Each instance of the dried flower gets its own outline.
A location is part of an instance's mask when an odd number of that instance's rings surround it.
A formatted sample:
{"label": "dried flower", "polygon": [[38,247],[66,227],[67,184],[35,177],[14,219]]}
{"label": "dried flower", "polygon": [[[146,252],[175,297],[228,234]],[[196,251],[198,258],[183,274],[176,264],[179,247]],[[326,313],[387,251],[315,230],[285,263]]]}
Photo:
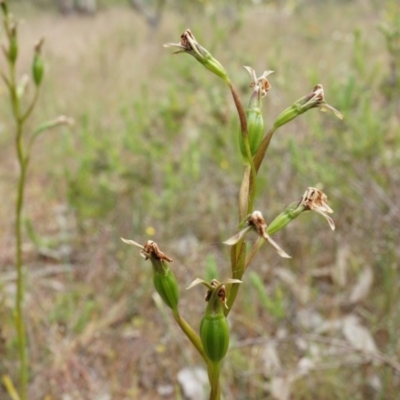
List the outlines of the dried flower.
{"label": "dried flower", "polygon": [[252,67],[246,66],[243,67],[248,71],[252,78],[252,83],[251,81],[250,87],[253,88],[254,92],[258,93],[259,97],[265,97],[268,91],[270,90],[271,86],[271,85],[266,77],[275,71],[267,70],[269,71],[264,71],[262,75],[258,78],[257,77],[255,71]]}
{"label": "dried flower", "polygon": [[270,243],[276,250],[281,257],[286,258],[291,258],[269,235],[267,231],[267,225],[260,211],[255,211],[246,218],[246,227],[241,230],[236,234],[232,237],[223,243],[229,245],[234,245],[240,241],[245,235],[248,232],[252,230],[256,232],[261,237]]}
{"label": "dried flower", "polygon": [[227,82],[229,82],[228,76],[223,66],[212,56],[210,52],[200,45],[196,40],[189,28],[181,36],[181,43],[170,43],[164,44],[164,47],[175,47],[180,49],[172,54],[186,53],[190,54],[198,60],[202,64],[208,69],[221,78]]}
{"label": "dried flower", "polygon": [[300,205],[304,206],[306,210],[314,211],[323,216],[328,222],[332,230],[335,230],[335,226],[334,222],[331,217],[329,217],[328,213],[333,213],[333,210],[329,207],[327,203],[328,199],[326,194],[324,194],[321,190],[311,187],[309,187],[304,194],[301,201]]}
{"label": "dried flower", "polygon": [[187,290],[192,288],[197,285],[202,284],[208,288],[205,295],[205,299],[208,303],[214,290],[217,290],[217,296],[221,302],[227,308],[226,300],[226,296],[225,285],[238,283],[242,283],[241,280],[229,278],[221,283],[216,279],[214,279],[209,283],[201,278],[196,278],[187,288]]}
{"label": "dried flower", "polygon": [[292,203],[268,225],[268,233],[271,235],[282,229],[301,214],[306,211],[314,211],[324,216],[327,220],[332,230],[335,229],[334,221],[326,214],[334,212],[327,204],[327,196],[321,190],[309,186],[300,200]]}
{"label": "dried flower", "polygon": [[148,240],[144,246],[143,246],[132,240],[128,240],[123,238],[121,238],[122,241],[127,244],[132,245],[141,249],[140,253],[142,257],[144,257],[146,260],[150,258],[150,259],[154,259],[162,261],[172,262],[173,260],[169,257],[164,254],[166,253],[161,252],[157,245],[154,241]]}

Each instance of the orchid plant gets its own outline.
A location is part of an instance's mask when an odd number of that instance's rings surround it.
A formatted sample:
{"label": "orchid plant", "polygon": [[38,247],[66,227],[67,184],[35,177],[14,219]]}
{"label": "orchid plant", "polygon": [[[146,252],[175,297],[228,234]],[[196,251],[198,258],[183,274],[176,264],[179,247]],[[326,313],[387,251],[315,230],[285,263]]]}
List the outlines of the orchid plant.
{"label": "orchid plant", "polygon": [[[223,243],[231,247],[230,255],[231,275],[221,283],[214,279],[209,283],[197,277],[188,289],[201,283],[207,288],[205,313],[200,323],[199,334],[186,321],[179,312],[179,290],[177,281],[168,264],[173,260],[164,254],[153,241],[147,241],[143,246],[131,240],[121,239],[126,243],[138,247],[142,256],[151,261],[153,268],[153,280],[155,288],[165,303],[171,310],[176,321],[203,359],[207,367],[210,386],[210,400],[220,400],[222,395],[219,380],[222,362],[229,348],[229,326],[226,319],[236,299],[243,276],[255,256],[261,249],[264,243],[268,243],[282,258],[291,258],[271,236],[283,228],[305,211],[314,211],[322,215],[328,222],[331,229],[335,230],[335,225],[329,214],[333,212],[327,203],[327,195],[317,188],[309,187],[300,198],[292,203],[267,225],[261,211],[254,209],[255,197],[257,185],[257,174],[276,130],[312,108],[319,108],[323,111],[331,111],[341,119],[341,113],[325,102],[323,86],[318,83],[310,93],[302,97],[278,115],[271,127],[265,132],[261,106],[262,98],[266,96],[271,87],[268,77],[273,71],[266,70],[259,78],[254,69],[248,66],[243,67],[250,73],[251,78],[250,87],[252,91],[247,108],[244,107],[239,95],[225,69],[211,54],[208,50],[198,43],[189,28],[181,36],[181,43],[168,43],[163,46],[176,48],[175,54],[186,53],[192,56],[202,65],[226,83],[232,95],[238,114],[240,125],[240,130],[238,138],[243,162],[243,174],[238,197],[239,209],[237,233]],[[246,238],[249,231],[255,232],[259,236],[251,247],[247,247]]]}

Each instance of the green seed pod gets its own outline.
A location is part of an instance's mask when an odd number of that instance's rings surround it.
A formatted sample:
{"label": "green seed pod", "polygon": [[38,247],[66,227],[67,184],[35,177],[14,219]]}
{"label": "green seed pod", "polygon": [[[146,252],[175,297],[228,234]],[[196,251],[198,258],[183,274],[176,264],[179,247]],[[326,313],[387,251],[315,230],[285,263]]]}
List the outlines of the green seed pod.
{"label": "green seed pod", "polygon": [[226,354],[229,346],[229,327],[226,318],[224,314],[223,305],[226,305],[226,294],[224,284],[219,284],[218,280],[211,280],[211,286],[206,295],[207,307],[203,318],[200,325],[200,336],[205,353],[212,362],[220,362]]}
{"label": "green seed pod", "polygon": [[226,354],[229,346],[229,328],[228,323],[221,309],[221,312],[215,313],[206,313],[201,322],[200,329],[200,335],[204,350],[205,353],[211,361],[218,362],[222,360]]}
{"label": "green seed pod", "polygon": [[[264,132],[264,124],[263,117],[261,111],[258,107],[247,109],[246,113],[247,121],[247,125],[249,140],[250,151],[252,156],[254,156],[258,149],[262,140]],[[242,133],[240,131],[239,141],[240,149],[242,154],[245,159],[247,159],[247,156]]]}
{"label": "green seed pod", "polygon": [[32,68],[32,73],[34,80],[35,83],[38,87],[41,84],[44,72],[44,65],[43,60],[40,54],[35,54],[33,63]]}
{"label": "green seed pod", "polygon": [[273,126],[274,130],[275,130],[291,121],[304,112],[295,104],[281,112],[276,119]]}
{"label": "green seed pod", "polygon": [[16,62],[18,55],[18,43],[17,39],[16,32],[15,30],[12,30],[12,35],[10,38],[10,40],[8,54],[9,61],[13,64]]}
{"label": "green seed pod", "polygon": [[156,270],[153,274],[153,283],[156,290],[167,306],[173,310],[177,308],[179,297],[179,293],[177,281],[175,276],[169,268],[164,271],[156,272]]}
{"label": "green seed pod", "polygon": [[35,84],[39,87],[42,81],[43,76],[44,72],[44,64],[43,59],[41,53],[41,48],[43,44],[43,40],[42,38],[35,46],[35,51],[32,66],[32,73]]}

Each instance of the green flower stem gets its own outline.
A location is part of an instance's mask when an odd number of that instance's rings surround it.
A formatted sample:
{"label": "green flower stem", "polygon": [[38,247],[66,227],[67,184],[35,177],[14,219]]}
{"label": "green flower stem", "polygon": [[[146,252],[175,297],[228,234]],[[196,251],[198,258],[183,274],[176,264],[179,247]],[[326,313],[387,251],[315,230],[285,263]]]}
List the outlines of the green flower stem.
{"label": "green flower stem", "polygon": [[179,313],[178,309],[174,309],[172,310],[174,318],[177,323],[196,349],[207,364],[208,367],[210,363],[204,352],[202,344],[199,336]]}
{"label": "green flower stem", "polygon": [[26,344],[26,333],[23,315],[24,287],[23,282],[22,249],[22,213],[24,202],[24,192],[28,162],[24,152],[22,137],[23,135],[23,126],[24,122],[21,118],[20,109],[20,103],[16,91],[15,65],[10,63],[10,72],[9,89],[13,113],[16,124],[16,132],[15,143],[18,161],[20,169],[19,173],[17,191],[17,196],[15,208],[15,215],[16,219],[15,224],[16,254],[17,290],[16,289],[15,308],[16,312],[15,319],[17,334],[20,366],[19,377],[19,388],[21,400],[27,400],[28,362]]}
{"label": "green flower stem", "polygon": [[[245,270],[246,250],[246,244],[242,238],[236,245],[232,246],[231,253],[231,260],[232,278],[241,280]],[[227,288],[227,307],[224,311],[225,315],[227,316],[231,310],[237,296],[239,289],[240,284],[234,283]]]}
{"label": "green flower stem", "polygon": [[274,127],[271,127],[270,129],[265,136],[262,141],[257,152],[254,157],[254,166],[257,172],[259,172],[258,171],[265,156],[266,152],[268,148],[273,135],[275,131]]}
{"label": "green flower stem", "polygon": [[[228,85],[231,91],[234,102],[238,112],[243,140],[247,156],[247,160],[249,167],[250,165],[251,173],[249,177],[246,171],[246,167],[243,175],[242,186],[245,179],[249,181],[248,186],[249,187],[248,192],[247,209],[241,208],[240,211],[239,220],[242,220],[248,213],[252,211],[253,206],[255,197],[256,189],[256,175],[257,173],[251,152],[250,147],[248,134],[246,113],[237,91],[233,85],[232,82],[228,81]],[[244,202],[240,198],[239,205],[242,206]]]}
{"label": "green flower stem", "polygon": [[20,118],[21,119],[21,123],[24,123],[30,115],[32,112],[37,102],[39,95],[39,91],[38,87],[36,87],[35,94],[33,99],[27,110],[25,112]]}
{"label": "green flower stem", "polygon": [[247,254],[245,262],[245,271],[253,259],[255,255],[259,250],[264,243],[265,241],[265,239],[261,237],[259,237],[252,247],[249,253]]}
{"label": "green flower stem", "polygon": [[[227,81],[228,86],[230,88],[239,117],[243,140],[247,156],[247,162],[244,166],[242,182],[239,193],[239,221],[242,221],[253,209],[256,191],[256,181],[257,169],[254,163],[250,148],[248,134],[246,113],[237,91],[231,82]],[[231,253],[231,260],[232,278],[237,279],[241,279],[245,271],[246,247],[242,241],[241,241],[233,247]],[[232,306],[237,296],[239,289],[239,284],[233,284],[229,290],[227,303],[228,307],[225,312],[226,316],[230,311]]]}
{"label": "green flower stem", "polygon": [[16,143],[18,160],[20,167],[20,173],[18,181],[18,189],[16,205],[16,221],[15,225],[16,247],[17,290],[16,295],[16,315],[15,317],[18,341],[18,345],[20,365],[20,374],[19,378],[20,382],[20,394],[21,400],[27,400],[28,362],[26,344],[26,334],[23,313],[24,290],[23,281],[22,254],[22,213],[24,201],[24,190],[26,178],[27,167],[27,163],[24,157],[22,141],[22,126],[19,122],[17,125],[17,136]]}
{"label": "green flower stem", "polygon": [[245,110],[238,94],[237,91],[233,85],[231,81],[227,81],[227,83],[231,91],[234,102],[238,112],[241,128],[242,133],[244,137],[248,137],[247,126],[247,119]]}
{"label": "green flower stem", "polygon": [[[21,136],[22,134],[22,128],[23,124],[21,124],[20,111],[20,103],[18,97],[16,88],[17,86],[16,78],[15,73],[15,66],[13,63],[9,62],[9,73],[10,77],[7,81],[10,94],[13,115],[17,125],[16,130],[17,128],[17,136],[18,136],[18,132]],[[21,130],[19,133],[18,131],[19,127]]]}
{"label": "green flower stem", "polygon": [[221,395],[219,379],[220,375],[221,364],[220,362],[214,363],[210,362],[208,366],[208,375],[211,388],[211,390],[209,400],[219,400],[221,399]]}
{"label": "green flower stem", "polygon": [[24,296],[23,267],[22,254],[22,215],[24,204],[24,199],[25,187],[28,164],[28,154],[25,154],[23,139],[23,132],[24,124],[34,108],[38,98],[39,90],[35,90],[35,95],[27,110],[22,115],[20,100],[17,93],[17,83],[15,62],[8,60],[9,70],[9,79],[2,73],[2,77],[8,88],[13,116],[16,124],[15,131],[15,144],[18,163],[20,168],[17,186],[17,196],[15,206],[15,213],[16,271],[17,275],[16,286],[15,309],[15,322],[17,334],[18,352],[20,365],[19,374],[19,392],[21,400],[27,400],[28,366],[27,344],[23,310]]}
{"label": "green flower stem", "polygon": [[247,211],[253,205],[250,205],[250,197],[249,197],[251,178],[251,168],[249,164],[244,164],[243,171],[243,175],[241,184],[239,192],[239,221],[241,221],[252,211]]}

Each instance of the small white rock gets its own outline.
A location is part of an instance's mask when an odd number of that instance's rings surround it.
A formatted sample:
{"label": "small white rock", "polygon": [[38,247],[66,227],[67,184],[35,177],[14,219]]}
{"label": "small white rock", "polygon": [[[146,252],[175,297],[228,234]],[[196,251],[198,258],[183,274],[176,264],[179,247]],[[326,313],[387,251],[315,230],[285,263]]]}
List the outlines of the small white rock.
{"label": "small white rock", "polygon": [[181,387],[183,395],[186,400],[204,400],[208,399],[208,377],[207,373],[205,369],[200,367],[190,367],[181,369],[178,373],[177,379]]}

